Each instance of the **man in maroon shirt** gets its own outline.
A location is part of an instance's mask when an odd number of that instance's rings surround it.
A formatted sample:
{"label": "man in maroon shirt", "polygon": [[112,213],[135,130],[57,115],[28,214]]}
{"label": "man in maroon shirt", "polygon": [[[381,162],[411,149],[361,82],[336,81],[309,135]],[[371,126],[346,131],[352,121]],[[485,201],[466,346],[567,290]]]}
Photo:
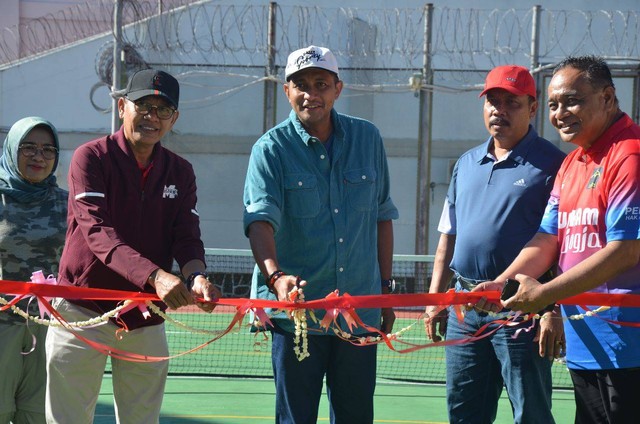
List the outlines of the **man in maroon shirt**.
{"label": "man in maroon shirt", "polygon": [[[66,241],[60,264],[59,284],[155,293],[164,301],[157,304],[163,309],[176,308],[196,303],[204,310],[213,310],[213,304],[196,302],[197,297],[208,301],[221,294],[206,278],[203,245],[200,234],[194,171],[190,163],[161,146],[160,140],[172,128],[178,117],[179,83],[166,72],[148,69],[134,73],[124,91],[117,93],[119,114],[124,123],[118,132],[82,145],[74,152],[68,175],[69,199]],[[48,423],[92,422],[106,362],[107,355],[92,348],[63,328],[52,328],[47,337],[47,387],[46,410]],[[112,357],[113,388],[118,423],[158,423],[169,361],[147,362],[132,362]],[[162,317],[152,313],[148,318],[136,307],[102,325],[78,330],[84,337],[115,349],[157,357],[169,356]],[[54,305],[68,321],[83,321],[109,312],[117,306],[116,302],[56,299]],[[187,284],[170,272],[175,259]]]}

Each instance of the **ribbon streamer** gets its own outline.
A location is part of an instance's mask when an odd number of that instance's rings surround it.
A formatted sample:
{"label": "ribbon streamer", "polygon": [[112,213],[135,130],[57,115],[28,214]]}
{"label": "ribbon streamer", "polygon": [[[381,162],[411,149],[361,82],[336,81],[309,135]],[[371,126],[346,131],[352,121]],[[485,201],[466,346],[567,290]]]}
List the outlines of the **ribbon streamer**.
{"label": "ribbon streamer", "polygon": [[[221,298],[212,302],[219,305],[242,306],[249,301],[252,307],[278,309],[321,309],[380,308],[437,305],[458,305],[475,304],[481,297],[490,301],[499,302],[500,293],[496,290],[487,292],[451,292],[432,294],[401,294],[350,296],[344,295],[302,302],[282,302],[273,300],[236,298]],[[17,295],[33,295],[45,297],[59,297],[72,299],[110,300],[114,301],[131,300],[143,302],[160,300],[156,294],[103,289],[98,289],[70,286],[28,283],[4,280],[0,280],[0,293],[11,293]],[[632,294],[584,293],[561,300],[555,303],[566,305],[592,305],[626,307],[640,307],[640,295]],[[203,298],[199,302],[205,302]]]}
{"label": "ribbon streamer", "polygon": [[[420,345],[407,342],[392,335],[384,334],[376,328],[368,326],[357,315],[356,308],[382,308],[436,305],[442,307],[453,306],[457,316],[462,317],[460,305],[475,304],[481,297],[494,302],[499,302],[500,292],[455,292],[451,290],[445,293],[429,294],[404,294],[352,296],[347,293],[341,295],[336,291],[331,293],[324,298],[305,302],[285,302],[261,299],[227,298],[216,299],[211,303],[236,307],[236,312],[229,325],[210,340],[190,350],[166,357],[147,356],[123,351],[87,339],[74,330],[49,303],[50,298],[82,299],[124,301],[128,304],[119,314],[138,307],[143,313],[148,314],[147,305],[153,306],[147,302],[160,301],[156,294],[58,285],[53,276],[47,279],[34,273],[33,283],[0,280],[0,293],[9,293],[15,296],[8,304],[0,308],[4,310],[10,307],[26,296],[34,296],[39,300],[41,318],[46,312],[61,323],[78,338],[101,353],[120,359],[136,362],[153,362],[166,360],[194,352],[221,338],[233,329],[236,324],[241,325],[244,317],[249,311],[253,311],[264,328],[273,325],[264,309],[322,309],[326,311],[325,317],[320,324],[323,329],[327,330],[333,325],[336,329],[336,334],[356,345],[369,343],[356,336],[344,337],[336,319],[341,315],[345,320],[350,331],[358,327],[379,336],[379,343],[385,343],[390,349],[399,353],[409,353],[423,348],[468,343],[487,337],[505,325],[520,325],[522,321],[516,321],[520,314],[515,314],[503,319],[497,319],[481,328],[466,339],[448,340]],[[585,310],[590,311],[585,305],[594,305],[628,307],[640,307],[640,295],[630,294],[585,293],[556,302],[560,304],[581,306]],[[610,323],[640,327],[640,323],[620,323],[598,317]],[[393,341],[410,347],[399,349],[394,346]],[[496,325],[490,331],[486,331],[490,325]],[[197,300],[204,303],[204,299]]]}

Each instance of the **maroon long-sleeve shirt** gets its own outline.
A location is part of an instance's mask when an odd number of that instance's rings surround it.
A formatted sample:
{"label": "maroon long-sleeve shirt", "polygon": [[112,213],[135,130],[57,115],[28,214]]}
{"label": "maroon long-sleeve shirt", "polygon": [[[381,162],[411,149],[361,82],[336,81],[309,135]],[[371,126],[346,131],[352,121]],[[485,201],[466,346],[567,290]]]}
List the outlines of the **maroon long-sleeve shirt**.
{"label": "maroon long-sleeve shirt", "polygon": [[[192,259],[204,260],[204,247],[200,237],[199,218],[196,209],[196,191],[195,174],[190,163],[158,144],[154,148],[151,168],[142,184],[142,174],[121,129],[115,134],[91,141],[77,148],[71,162],[68,175],[69,197],[67,235],[60,266],[59,282],[83,287],[115,289],[119,290],[156,292],[146,281],[157,267],[170,272],[174,258],[180,267]],[[128,329],[161,323],[162,319],[154,314],[146,321],[138,310],[134,309],[121,316]],[[72,302],[102,314],[116,307],[116,302],[101,301],[71,300]]]}

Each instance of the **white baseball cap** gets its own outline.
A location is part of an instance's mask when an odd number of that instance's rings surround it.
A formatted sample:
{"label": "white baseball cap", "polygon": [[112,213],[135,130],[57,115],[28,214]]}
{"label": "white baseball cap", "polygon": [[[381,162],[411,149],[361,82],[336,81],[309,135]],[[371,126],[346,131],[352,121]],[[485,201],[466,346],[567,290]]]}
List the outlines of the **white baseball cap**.
{"label": "white baseball cap", "polygon": [[288,82],[292,75],[304,69],[311,68],[319,68],[324,69],[338,75],[338,68],[337,61],[334,55],[329,49],[312,45],[308,47],[297,50],[291,53],[288,57],[285,73],[285,78]]}

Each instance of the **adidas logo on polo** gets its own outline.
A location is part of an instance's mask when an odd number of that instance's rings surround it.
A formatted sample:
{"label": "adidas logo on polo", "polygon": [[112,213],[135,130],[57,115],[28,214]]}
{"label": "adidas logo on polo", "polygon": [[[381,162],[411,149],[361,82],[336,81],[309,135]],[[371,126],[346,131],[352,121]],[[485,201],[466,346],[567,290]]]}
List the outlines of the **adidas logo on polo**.
{"label": "adidas logo on polo", "polygon": [[524,179],[519,179],[512,184],[515,186],[526,187],[526,184]]}

